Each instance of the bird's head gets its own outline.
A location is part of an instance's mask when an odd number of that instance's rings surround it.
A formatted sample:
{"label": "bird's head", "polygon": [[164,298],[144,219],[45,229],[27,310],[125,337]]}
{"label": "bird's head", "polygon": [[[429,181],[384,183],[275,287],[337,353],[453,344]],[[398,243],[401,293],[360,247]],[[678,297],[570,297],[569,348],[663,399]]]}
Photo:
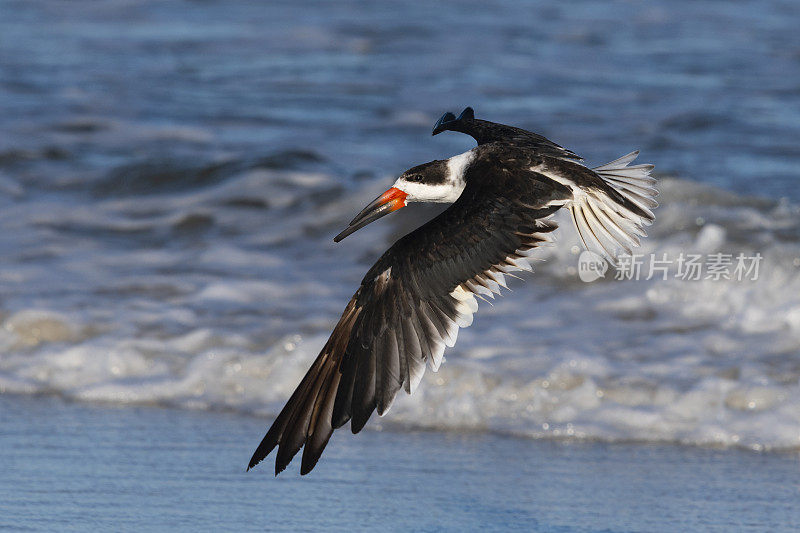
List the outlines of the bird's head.
{"label": "bird's head", "polygon": [[465,186],[464,174],[466,169],[474,156],[471,151],[445,160],[436,160],[416,166],[404,172],[395,182],[393,186],[369,204],[352,220],[347,228],[335,237],[333,241],[338,242],[359,229],[376,220],[413,202],[452,203],[459,197]]}

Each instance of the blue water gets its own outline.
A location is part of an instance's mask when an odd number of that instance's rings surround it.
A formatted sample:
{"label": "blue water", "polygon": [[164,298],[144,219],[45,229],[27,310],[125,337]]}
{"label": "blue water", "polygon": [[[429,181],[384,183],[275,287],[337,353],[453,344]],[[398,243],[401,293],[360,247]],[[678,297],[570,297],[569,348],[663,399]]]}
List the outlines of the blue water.
{"label": "blue water", "polygon": [[[388,522],[410,528],[519,527],[549,531],[720,530],[796,528],[797,460],[800,438],[800,101],[800,3],[787,1],[701,2],[441,2],[39,1],[0,1],[0,403],[0,465],[13,465],[0,488],[0,526],[54,529],[66,516],[75,529],[210,529],[268,523],[273,513],[287,529]],[[436,118],[469,105],[481,117],[538,131],[598,164],[636,149],[657,168],[661,206],[641,253],[763,254],[761,277],[753,283],[665,280],[582,284],[576,277],[578,241],[568,221],[558,231],[559,244],[511,295],[481,309],[437,375],[428,372],[414,397],[399,397],[388,416],[373,420],[358,437],[338,432],[308,483],[291,470],[274,482],[268,464],[245,476],[239,469],[314,358],[367,268],[396,237],[417,226],[433,211],[407,208],[335,246],[331,237],[408,166],[463,152],[473,141],[457,134],[429,135]]]}
{"label": "blue water", "polygon": [[[134,161],[185,157],[207,162],[216,155],[255,156],[283,149],[305,150],[320,154],[343,180],[359,172],[398,172],[417,162],[447,155],[468,146],[470,141],[453,136],[424,138],[441,112],[473,105],[480,116],[527,127],[543,133],[600,163],[639,147],[661,171],[743,192],[800,199],[796,184],[800,154],[800,42],[794,30],[800,9],[793,1],[697,2],[650,2],[438,2],[379,3],[357,2],[270,2],[266,5],[246,2],[69,2],[3,2],[0,8],[0,152],[5,163],[43,187],[97,181],[108,169]],[[8,158],[10,151],[23,151],[31,158]]]}
{"label": "blue water", "polygon": [[126,409],[66,404],[56,399],[0,397],[1,440],[4,469],[0,489],[0,528],[18,531],[230,531],[296,531],[300,530],[393,531],[535,531],[545,533],[659,531],[796,531],[800,524],[800,511],[796,504],[800,477],[797,454],[763,454],[654,445],[558,443],[473,434],[441,434],[426,432],[366,432],[357,439],[334,435],[337,446],[330,446],[329,467],[301,479],[294,467],[276,479],[267,469],[244,472],[252,433],[261,429],[264,420],[233,415],[146,408]]}

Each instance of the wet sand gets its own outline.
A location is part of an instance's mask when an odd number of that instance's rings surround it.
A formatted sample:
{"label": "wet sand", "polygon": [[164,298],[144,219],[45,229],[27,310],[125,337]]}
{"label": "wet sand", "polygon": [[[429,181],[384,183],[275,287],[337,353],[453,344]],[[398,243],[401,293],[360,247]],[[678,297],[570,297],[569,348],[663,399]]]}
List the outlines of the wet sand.
{"label": "wet sand", "polygon": [[29,530],[198,530],[413,530],[644,531],[794,531],[800,528],[800,463],[797,453],[763,453],[678,446],[539,441],[485,434],[367,431],[357,436],[337,432],[314,473],[300,478],[297,463],[276,479],[269,461],[247,474],[244,467],[269,420],[234,414],[184,411],[151,407],[125,408],[67,403],[52,397],[0,396],[0,464],[4,465],[0,491],[0,529]]}

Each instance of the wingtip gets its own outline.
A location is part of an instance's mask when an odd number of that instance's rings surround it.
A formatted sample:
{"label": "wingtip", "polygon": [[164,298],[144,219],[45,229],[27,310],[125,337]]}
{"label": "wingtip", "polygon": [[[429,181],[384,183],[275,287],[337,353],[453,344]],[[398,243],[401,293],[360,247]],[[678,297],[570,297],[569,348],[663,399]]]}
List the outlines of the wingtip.
{"label": "wingtip", "polygon": [[350,427],[352,434],[356,434],[360,432],[365,426],[369,419],[372,412],[371,408],[368,410],[359,410],[352,415]]}
{"label": "wingtip", "polygon": [[259,464],[270,454],[277,444],[274,439],[273,428],[270,429],[259,444],[252,456],[248,464],[247,471],[253,468]]}
{"label": "wingtip", "polygon": [[301,463],[300,476],[304,476],[311,472],[316,465],[317,461],[315,460],[309,463],[308,464],[306,460],[302,460]]}

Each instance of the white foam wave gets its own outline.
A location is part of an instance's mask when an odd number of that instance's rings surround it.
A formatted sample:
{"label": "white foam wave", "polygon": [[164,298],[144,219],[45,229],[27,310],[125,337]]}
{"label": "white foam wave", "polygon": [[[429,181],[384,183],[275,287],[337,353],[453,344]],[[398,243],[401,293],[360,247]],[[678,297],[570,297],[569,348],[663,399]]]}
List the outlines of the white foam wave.
{"label": "white foam wave", "polygon": [[[15,216],[22,220],[0,245],[10,250],[24,242],[52,262],[33,265],[22,255],[12,256],[0,279],[6,289],[0,310],[0,392],[27,394],[52,393],[83,401],[160,404],[197,409],[231,409],[271,416],[277,412],[309,366],[367,265],[385,244],[378,229],[344,247],[330,245],[331,221],[345,221],[374,191],[352,198],[333,196],[320,207],[301,203],[311,194],[323,199],[331,186],[327,177],[311,174],[292,187],[290,174],[249,172],[214,189],[149,203],[150,217],[134,199],[101,203],[95,212],[33,204],[6,212],[7,223]],[[535,273],[492,307],[482,304],[472,328],[463,331],[438,374],[428,373],[413,397],[400,397],[389,415],[371,423],[439,429],[495,431],[533,437],[656,441],[775,449],[800,448],[800,211],[794,204],[741,197],[684,181],[664,180],[657,220],[641,249],[642,253],[761,253],[764,261],[757,281],[661,279],[581,283],[576,276],[578,237],[563,223],[557,246],[548,248]],[[81,231],[62,233],[57,228],[72,225],[100,227],[108,219],[120,233],[146,231],[158,234],[173,225],[173,209],[195,212],[201,207],[210,213],[217,231],[190,245],[158,248],[114,245]],[[272,206],[259,211],[231,211],[225,200],[240,194],[242,187],[258,188]],[[47,297],[70,286],[79,287],[60,298]]]}

